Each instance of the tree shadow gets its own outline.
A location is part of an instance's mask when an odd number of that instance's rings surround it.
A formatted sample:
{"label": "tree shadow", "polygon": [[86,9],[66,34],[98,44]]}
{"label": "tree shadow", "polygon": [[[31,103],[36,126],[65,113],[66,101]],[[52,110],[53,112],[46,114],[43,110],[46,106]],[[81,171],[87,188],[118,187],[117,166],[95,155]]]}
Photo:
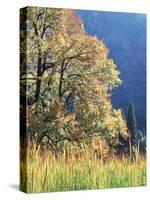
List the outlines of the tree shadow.
{"label": "tree shadow", "polygon": [[9,187],[15,190],[19,191],[19,185],[15,184],[9,184]]}

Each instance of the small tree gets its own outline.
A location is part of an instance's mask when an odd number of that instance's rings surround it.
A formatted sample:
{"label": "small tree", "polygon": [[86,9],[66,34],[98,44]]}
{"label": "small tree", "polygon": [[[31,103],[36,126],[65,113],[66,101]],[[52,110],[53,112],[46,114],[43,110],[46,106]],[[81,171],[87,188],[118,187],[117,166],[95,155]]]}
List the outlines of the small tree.
{"label": "small tree", "polygon": [[135,112],[134,105],[133,103],[130,103],[128,108],[127,117],[127,126],[131,136],[131,142],[132,152],[134,155],[135,147],[139,146],[138,147],[141,153],[144,152],[145,152],[146,148],[146,139],[142,131],[137,129],[137,125]]}
{"label": "small tree", "polygon": [[133,103],[129,103],[127,115],[127,126],[129,131],[131,135],[131,144],[132,146],[137,145],[137,128],[136,117],[135,112],[134,105]]}
{"label": "small tree", "polygon": [[130,132],[133,133],[137,128],[136,118],[134,104],[133,103],[129,103],[127,117],[127,126]]}

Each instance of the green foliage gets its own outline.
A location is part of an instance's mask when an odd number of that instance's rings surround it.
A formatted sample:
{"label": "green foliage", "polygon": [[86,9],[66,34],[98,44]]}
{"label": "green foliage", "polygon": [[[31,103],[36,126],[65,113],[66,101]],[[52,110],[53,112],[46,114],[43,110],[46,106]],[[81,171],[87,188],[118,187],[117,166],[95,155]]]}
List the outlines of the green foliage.
{"label": "green foliage", "polygon": [[133,103],[129,103],[127,117],[127,126],[130,132],[132,133],[137,130],[136,118],[135,111]]}
{"label": "green foliage", "polygon": [[140,139],[139,144],[140,152],[145,153],[146,151],[146,136],[144,136]]}
{"label": "green foliage", "polygon": [[131,138],[130,136],[131,144],[132,148],[139,146],[140,153],[141,152],[145,152],[146,148],[146,138],[141,130],[138,130],[137,127],[136,118],[135,111],[133,103],[130,103],[128,108],[127,119],[127,126],[130,133]]}
{"label": "green foliage", "polygon": [[136,118],[135,111],[133,103],[129,103],[127,117],[127,126],[131,136],[131,143],[132,145],[136,145],[137,143],[137,129]]}

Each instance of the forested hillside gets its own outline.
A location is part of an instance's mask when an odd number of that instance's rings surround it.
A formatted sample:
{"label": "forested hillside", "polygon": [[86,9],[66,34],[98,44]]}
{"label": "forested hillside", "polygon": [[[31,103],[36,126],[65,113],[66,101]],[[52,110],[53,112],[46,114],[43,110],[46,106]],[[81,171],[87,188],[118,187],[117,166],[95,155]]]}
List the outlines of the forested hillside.
{"label": "forested hillside", "polygon": [[117,108],[123,107],[126,111],[129,102],[133,102],[135,106],[135,112],[136,112],[138,128],[145,132],[146,132],[146,70],[146,16],[143,14],[117,13],[111,12],[85,11],[78,10],[77,13],[84,21],[84,25],[85,31],[91,35],[96,35],[98,38],[103,40],[106,45],[110,50],[109,55],[114,61],[117,65],[120,72],[121,72],[120,76],[123,81],[123,84],[112,92],[112,102],[114,107]]}

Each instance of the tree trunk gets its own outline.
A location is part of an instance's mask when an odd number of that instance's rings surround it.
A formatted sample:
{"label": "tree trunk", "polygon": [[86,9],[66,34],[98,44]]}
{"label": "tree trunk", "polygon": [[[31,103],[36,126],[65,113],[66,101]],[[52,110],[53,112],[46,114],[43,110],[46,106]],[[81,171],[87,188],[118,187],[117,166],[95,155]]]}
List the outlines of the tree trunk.
{"label": "tree trunk", "polygon": [[63,82],[64,70],[64,60],[61,67],[60,77],[59,86],[59,95],[58,93],[60,99],[62,96],[62,86]]}
{"label": "tree trunk", "polygon": [[60,77],[59,90],[59,98],[61,98],[62,94],[62,88],[63,74],[63,68],[61,71]]}
{"label": "tree trunk", "polygon": [[35,102],[37,102],[39,100],[40,96],[41,82],[41,77],[38,77],[36,84],[36,88],[35,97]]}
{"label": "tree trunk", "polygon": [[36,85],[35,98],[35,102],[37,102],[38,101],[40,97],[41,83],[42,74],[41,71],[41,65],[42,61],[40,53],[38,59],[37,74],[37,80]]}

